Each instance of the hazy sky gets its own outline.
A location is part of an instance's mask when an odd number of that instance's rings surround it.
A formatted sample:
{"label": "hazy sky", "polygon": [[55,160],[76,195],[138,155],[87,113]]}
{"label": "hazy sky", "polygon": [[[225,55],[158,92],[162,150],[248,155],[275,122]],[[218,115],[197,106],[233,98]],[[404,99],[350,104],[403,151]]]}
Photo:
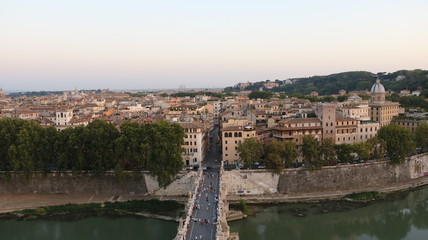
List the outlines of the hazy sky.
{"label": "hazy sky", "polygon": [[36,90],[93,89],[103,88],[120,89],[175,88],[182,84],[190,87],[223,87],[246,81],[256,81],[327,74],[345,71],[362,70],[374,72],[384,71],[389,72],[404,69],[428,69],[428,0],[284,0],[280,1],[224,0],[211,1],[197,0],[152,0],[0,0],[0,88],[8,90]]}

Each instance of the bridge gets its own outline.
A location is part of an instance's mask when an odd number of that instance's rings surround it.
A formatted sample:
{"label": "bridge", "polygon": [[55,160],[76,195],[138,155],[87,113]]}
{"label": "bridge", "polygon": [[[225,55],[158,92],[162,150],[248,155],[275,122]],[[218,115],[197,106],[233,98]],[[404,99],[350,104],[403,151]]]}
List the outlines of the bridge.
{"label": "bridge", "polygon": [[174,240],[226,240],[230,239],[229,226],[227,225],[226,216],[228,209],[228,205],[226,201],[226,192],[225,185],[221,183],[221,178],[223,171],[223,164],[221,160],[220,148],[217,140],[218,132],[218,126],[211,132],[210,145],[210,149],[198,170],[197,177],[193,185],[193,189],[189,194],[189,198],[185,208],[186,214],[184,218],[180,219],[177,234]]}

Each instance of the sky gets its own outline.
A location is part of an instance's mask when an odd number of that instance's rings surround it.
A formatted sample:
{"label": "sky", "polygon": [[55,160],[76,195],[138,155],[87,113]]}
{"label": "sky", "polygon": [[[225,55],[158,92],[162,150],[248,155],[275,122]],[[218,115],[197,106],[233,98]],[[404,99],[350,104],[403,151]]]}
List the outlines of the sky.
{"label": "sky", "polygon": [[24,90],[115,89],[142,89],[177,88],[182,84],[189,88],[206,88],[231,86],[240,82],[282,79],[320,75],[349,71],[392,72],[403,69],[428,69],[428,1],[424,0],[300,0],[264,1],[246,0],[218,0],[214,1],[194,0],[66,0],[0,0],[0,88],[7,90]]}

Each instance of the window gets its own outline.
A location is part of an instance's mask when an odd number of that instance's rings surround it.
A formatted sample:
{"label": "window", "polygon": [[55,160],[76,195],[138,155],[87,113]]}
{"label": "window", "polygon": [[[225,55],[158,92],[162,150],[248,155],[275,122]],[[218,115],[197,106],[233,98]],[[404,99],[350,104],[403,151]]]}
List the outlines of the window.
{"label": "window", "polygon": [[234,134],[234,137],[238,137],[238,133],[236,131]]}
{"label": "window", "polygon": [[227,142],[229,141],[225,141],[225,144],[229,143]]}
{"label": "window", "polygon": [[242,133],[240,131],[238,134],[238,137],[242,137]]}

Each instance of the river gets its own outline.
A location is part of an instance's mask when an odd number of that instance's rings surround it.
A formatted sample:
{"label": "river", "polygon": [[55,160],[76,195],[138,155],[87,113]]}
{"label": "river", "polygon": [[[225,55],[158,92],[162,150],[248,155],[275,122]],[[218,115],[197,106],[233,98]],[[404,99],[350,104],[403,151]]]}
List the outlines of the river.
{"label": "river", "polygon": [[11,240],[102,240],[146,240],[173,239],[176,235],[178,223],[146,218],[130,218],[126,217],[116,218],[111,218],[93,217],[77,221],[50,221],[43,220],[27,221],[5,220],[0,220],[0,239]]}
{"label": "river", "polygon": [[362,240],[399,240],[403,239],[410,240],[428,240],[428,186],[411,192],[395,194],[386,200],[381,201],[363,206],[356,206],[356,204],[335,202],[328,202],[320,204],[288,204],[259,208],[256,215],[242,220],[231,222],[229,224],[233,232],[239,232],[240,240],[319,240],[339,240],[343,239]]}
{"label": "river", "polygon": [[[404,239],[411,240],[428,239],[428,186],[411,192],[396,194],[385,200],[363,206],[356,206],[356,204],[336,202],[332,201],[319,204],[284,204],[266,207],[257,207],[257,214],[246,219],[229,223],[232,231],[239,232],[240,240],[339,240],[343,239],[362,240],[399,240]],[[0,239],[15,240],[76,240],[95,240],[99,239],[106,240],[112,239],[134,240],[171,239],[175,236],[177,229],[177,223],[147,218],[122,217],[118,218],[92,217],[77,221],[65,221],[43,220],[28,221],[0,220]]]}

